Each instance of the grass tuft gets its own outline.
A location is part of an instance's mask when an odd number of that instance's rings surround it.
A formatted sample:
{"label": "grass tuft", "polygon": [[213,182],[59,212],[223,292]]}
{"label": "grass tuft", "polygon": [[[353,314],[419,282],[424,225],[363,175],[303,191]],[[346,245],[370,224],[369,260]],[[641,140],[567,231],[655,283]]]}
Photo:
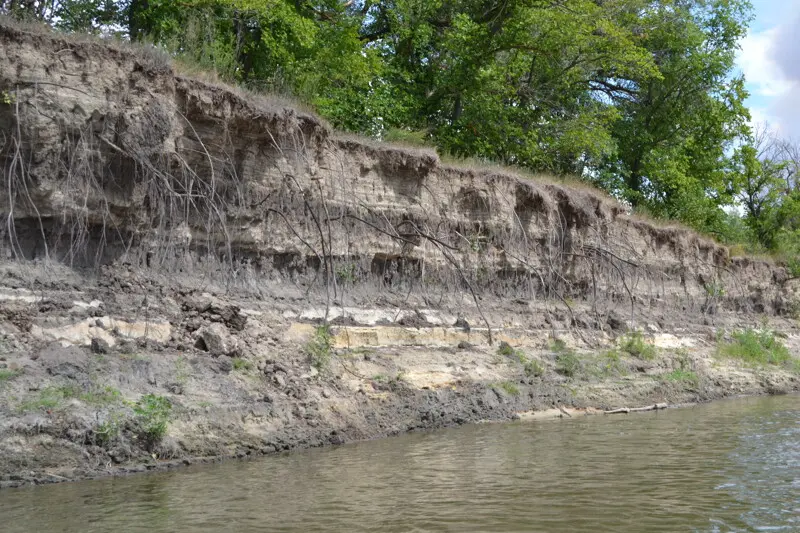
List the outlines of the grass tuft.
{"label": "grass tuft", "polygon": [[232,365],[234,370],[239,371],[248,371],[252,369],[252,363],[245,359],[239,357],[235,357],[232,361]]}
{"label": "grass tuft", "polygon": [[18,407],[18,411],[25,412],[39,410],[51,410],[60,408],[63,402],[73,399],[79,400],[85,403],[98,406],[115,404],[122,401],[122,397],[120,391],[112,387],[92,387],[88,392],[75,385],[67,385],[56,387],[47,387],[43,389],[34,397],[22,403]]}
{"label": "grass tuft", "polygon": [[750,328],[732,333],[732,342],[723,343],[719,348],[721,354],[728,357],[742,360],[751,364],[768,364],[777,365],[789,363],[791,359],[789,351],[776,337],[773,331],[765,329],[753,329]]}
{"label": "grass tuft", "polygon": [[172,406],[168,398],[152,394],[143,395],[132,407],[139,430],[139,435],[149,448],[160,442],[166,434],[170,418]]}
{"label": "grass tuft", "polygon": [[522,350],[514,349],[511,345],[504,341],[500,343],[497,353],[502,356],[508,357],[517,361],[522,365],[525,375],[529,377],[541,377],[544,373],[545,370],[541,363],[537,360],[528,358],[526,354]]}
{"label": "grass tuft", "polygon": [[680,383],[693,386],[697,386],[699,383],[699,377],[694,371],[681,369],[676,369],[671,372],[662,375],[662,379],[665,381]]}
{"label": "grass tuft", "polygon": [[600,375],[605,377],[617,375],[623,375],[627,373],[627,369],[624,363],[622,362],[620,354],[616,349],[611,349],[601,354],[598,359],[597,364]]}
{"label": "grass tuft", "polygon": [[580,359],[573,350],[567,350],[557,355],[556,360],[556,372],[566,377],[575,378],[581,371],[583,366]]}
{"label": "grass tuft", "polygon": [[521,393],[517,385],[513,383],[508,381],[497,383],[492,385],[492,388],[498,389],[502,390],[508,394],[513,396],[517,396]]}
{"label": "grass tuft", "polygon": [[14,378],[20,375],[22,372],[18,370],[0,369],[0,383],[12,380]]}
{"label": "grass tuft", "polygon": [[657,354],[656,348],[652,345],[646,342],[642,333],[637,331],[622,337],[619,347],[624,352],[631,356],[645,360],[652,360],[656,358]]}
{"label": "grass tuft", "polygon": [[311,365],[316,369],[321,372],[329,367],[331,359],[333,355],[333,337],[330,325],[325,324],[316,327],[314,333],[305,346],[305,351],[309,358]]}

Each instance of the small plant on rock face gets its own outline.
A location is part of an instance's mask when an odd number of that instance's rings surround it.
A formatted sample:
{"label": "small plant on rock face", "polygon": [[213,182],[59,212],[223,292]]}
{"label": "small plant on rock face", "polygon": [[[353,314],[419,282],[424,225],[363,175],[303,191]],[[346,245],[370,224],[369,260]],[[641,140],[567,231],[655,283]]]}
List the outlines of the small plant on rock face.
{"label": "small plant on rock face", "polygon": [[139,436],[143,439],[147,446],[150,447],[160,442],[166,434],[170,418],[172,406],[169,400],[165,397],[152,394],[148,394],[143,396],[135,403],[132,406],[139,432]]}
{"label": "small plant on rock face", "polygon": [[110,386],[101,387],[93,385],[87,391],[76,385],[64,385],[59,387],[53,386],[47,387],[40,390],[37,396],[24,402],[19,406],[19,410],[23,411],[40,410],[50,410],[62,407],[64,401],[76,399],[87,404],[96,405],[108,405],[117,403],[122,401],[122,397],[120,391]]}
{"label": "small plant on rock face", "polygon": [[557,355],[556,360],[556,372],[570,378],[575,377],[580,371],[582,367],[580,359],[575,352],[571,350],[568,350]]}
{"label": "small plant on rock face", "polygon": [[501,342],[497,352],[499,355],[511,358],[516,360],[523,366],[523,370],[526,376],[531,377],[541,377],[544,373],[544,367],[539,362],[534,359],[529,359],[523,350],[515,349],[506,342]]}
{"label": "small plant on rock face", "polygon": [[57,387],[47,387],[39,391],[40,392],[33,398],[25,401],[17,407],[20,412],[25,412],[37,410],[51,410],[59,407],[66,398],[65,391]]}
{"label": "small plant on rock face", "polygon": [[232,361],[233,369],[237,371],[246,371],[252,369],[252,364],[247,360],[239,357],[235,357]]}
{"label": "small plant on rock face", "polygon": [[532,359],[527,361],[523,365],[524,371],[527,377],[540,377],[544,375],[544,367],[537,361]]}
{"label": "small plant on rock face", "polygon": [[175,381],[182,385],[186,385],[190,374],[189,369],[186,358],[184,356],[180,356],[174,363],[175,369]]}
{"label": "small plant on rock face", "polygon": [[646,342],[642,333],[637,331],[638,332],[633,332],[622,338],[619,346],[622,351],[634,357],[645,360],[652,360],[656,358],[657,352],[654,346]]}
{"label": "small plant on rock face", "polygon": [[329,366],[333,353],[333,336],[329,325],[325,324],[315,328],[314,333],[305,346],[305,350],[313,367],[320,372],[324,370]]}
{"label": "small plant on rock face", "polygon": [[714,282],[704,284],[704,288],[706,295],[710,298],[715,298],[715,299],[724,297],[726,293],[724,286],[721,282]]}
{"label": "small plant on rock face", "polygon": [[623,375],[627,373],[627,369],[621,359],[619,352],[615,349],[611,349],[601,354],[598,363],[600,373],[602,376]]}
{"label": "small plant on rock face", "polygon": [[352,283],[356,282],[357,278],[357,268],[356,264],[352,263],[347,263],[336,267],[335,272],[337,278],[339,282],[345,283]]}
{"label": "small plant on rock face", "polygon": [[509,356],[514,355],[514,349],[508,342],[502,341],[499,346],[497,351],[498,355]]}
{"label": "small plant on rock face", "polygon": [[492,385],[493,388],[501,389],[508,394],[514,396],[518,396],[520,393],[519,388],[513,383],[506,381]]}
{"label": "small plant on rock face", "polygon": [[747,329],[732,333],[732,342],[720,345],[720,352],[725,356],[741,359],[749,363],[764,364],[784,364],[790,361],[791,357],[787,348],[778,340],[773,332],[767,329]]}
{"label": "small plant on rock face", "polygon": [[566,343],[563,339],[553,338],[549,344],[550,350],[556,353],[560,353],[566,351],[568,348]]}
{"label": "small plant on rock face", "polygon": [[687,384],[696,387],[699,382],[699,378],[694,371],[680,369],[676,369],[662,376],[665,381],[681,383]]}
{"label": "small plant on rock face", "polygon": [[688,351],[684,348],[680,348],[675,351],[675,357],[678,362],[680,370],[690,370],[692,365],[692,361]]}
{"label": "small plant on rock face", "polygon": [[0,369],[0,383],[10,380],[18,376],[21,372],[16,370]]}
{"label": "small plant on rock face", "polygon": [[94,430],[95,440],[96,444],[101,446],[108,447],[116,440],[119,435],[122,428],[123,418],[121,414],[117,412],[113,412],[105,421],[97,425]]}

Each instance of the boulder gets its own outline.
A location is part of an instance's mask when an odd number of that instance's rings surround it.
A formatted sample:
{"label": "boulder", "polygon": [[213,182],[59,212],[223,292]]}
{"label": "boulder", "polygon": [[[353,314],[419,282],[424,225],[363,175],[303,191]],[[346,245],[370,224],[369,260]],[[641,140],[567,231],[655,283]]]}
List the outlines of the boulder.
{"label": "boulder", "polygon": [[237,340],[233,337],[225,326],[220,323],[212,323],[197,330],[196,335],[197,341],[196,346],[208,352],[213,356],[218,357],[222,355],[231,355],[236,353],[238,346]]}

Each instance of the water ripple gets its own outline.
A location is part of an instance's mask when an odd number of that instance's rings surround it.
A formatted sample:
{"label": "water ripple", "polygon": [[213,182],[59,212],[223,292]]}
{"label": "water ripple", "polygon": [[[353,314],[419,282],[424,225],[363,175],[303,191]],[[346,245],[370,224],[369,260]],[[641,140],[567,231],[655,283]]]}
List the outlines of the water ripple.
{"label": "water ripple", "polygon": [[82,532],[251,532],[367,531],[394,532],[549,532],[800,531],[800,397],[785,397],[724,402],[688,409],[628,416],[578,419],[540,423],[476,426],[267,458],[254,461],[192,468],[179,472],[0,492],[0,514],[5,532],[39,531]]}

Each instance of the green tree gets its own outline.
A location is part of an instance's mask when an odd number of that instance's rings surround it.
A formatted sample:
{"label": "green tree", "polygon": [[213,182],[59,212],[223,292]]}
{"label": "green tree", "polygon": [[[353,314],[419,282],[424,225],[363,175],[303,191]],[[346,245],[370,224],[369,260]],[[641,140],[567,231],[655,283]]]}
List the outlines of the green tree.
{"label": "green tree", "polygon": [[586,0],[567,0],[556,4],[540,1],[512,1],[494,4],[475,1],[452,2],[408,0],[378,4],[369,8],[370,17],[361,32],[369,47],[379,48],[386,62],[388,81],[400,89],[407,114],[399,118],[404,123],[395,125],[428,130],[440,149],[457,155],[482,157],[499,162],[558,172],[582,173],[588,161],[613,148],[609,128],[617,115],[615,108],[592,93],[593,82],[609,74],[646,78],[659,75],[648,52],[637,44],[635,34],[618,23],[619,4],[640,4],[629,1],[602,3]]}
{"label": "green tree", "polygon": [[65,31],[89,33],[96,33],[112,24],[118,22],[121,4],[112,0],[0,0],[0,14],[8,15],[22,20],[44,22]]}
{"label": "green tree", "polygon": [[635,207],[643,207],[657,216],[680,219],[697,228],[713,230],[723,216],[719,207],[732,202],[729,154],[736,140],[746,133],[749,113],[743,102],[747,95],[743,79],[732,75],[738,40],[744,36],[749,18],[749,2],[734,0],[676,0],[651,3],[632,23],[641,28],[643,44],[651,53],[661,76],[616,82],[608,93],[623,118],[614,125],[613,133],[618,150],[614,158],[609,158],[599,175],[607,188],[617,191]]}

